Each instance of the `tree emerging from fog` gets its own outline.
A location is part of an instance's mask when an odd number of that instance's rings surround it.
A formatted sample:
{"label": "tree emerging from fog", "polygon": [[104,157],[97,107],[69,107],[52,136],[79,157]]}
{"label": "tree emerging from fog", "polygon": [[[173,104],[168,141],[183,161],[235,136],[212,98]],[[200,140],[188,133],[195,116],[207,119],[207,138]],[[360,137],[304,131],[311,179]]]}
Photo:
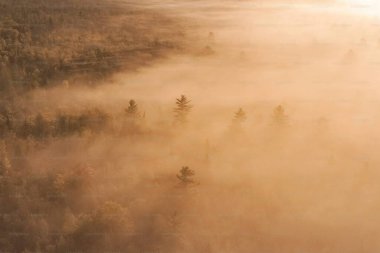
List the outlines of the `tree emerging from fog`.
{"label": "tree emerging from fog", "polygon": [[181,97],[179,98],[177,98],[176,105],[174,112],[175,123],[178,124],[185,124],[188,120],[188,116],[193,106],[192,107],[191,102],[185,95],[181,95]]}
{"label": "tree emerging from fog", "polygon": [[230,129],[232,132],[233,133],[241,133],[242,131],[243,124],[246,120],[247,119],[246,112],[241,108],[239,108],[238,111],[235,112],[234,115],[230,128]]}
{"label": "tree emerging from fog", "polygon": [[194,183],[193,177],[195,174],[196,173],[187,166],[183,166],[178,175],[177,173],[177,178],[182,182],[180,183],[187,184]]}
{"label": "tree emerging from fog", "polygon": [[131,99],[128,106],[125,110],[126,116],[126,121],[124,122],[123,131],[126,132],[133,134],[138,133],[141,131],[141,125],[143,117],[140,112],[139,107],[136,101],[132,99]]}
{"label": "tree emerging from fog", "polygon": [[125,110],[126,113],[129,118],[135,118],[139,117],[140,114],[139,113],[138,106],[135,100],[133,100],[133,99],[129,101],[129,106]]}

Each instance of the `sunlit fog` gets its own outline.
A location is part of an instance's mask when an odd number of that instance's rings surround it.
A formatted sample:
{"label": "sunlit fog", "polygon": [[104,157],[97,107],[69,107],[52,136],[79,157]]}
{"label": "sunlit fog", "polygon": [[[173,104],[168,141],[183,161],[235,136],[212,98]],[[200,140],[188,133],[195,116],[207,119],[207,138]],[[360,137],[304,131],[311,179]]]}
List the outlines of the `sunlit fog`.
{"label": "sunlit fog", "polygon": [[375,253],[380,251],[380,184],[380,147],[380,88],[380,2],[374,0],[135,0],[0,0],[0,253],[56,252],[61,253],[254,253]]}

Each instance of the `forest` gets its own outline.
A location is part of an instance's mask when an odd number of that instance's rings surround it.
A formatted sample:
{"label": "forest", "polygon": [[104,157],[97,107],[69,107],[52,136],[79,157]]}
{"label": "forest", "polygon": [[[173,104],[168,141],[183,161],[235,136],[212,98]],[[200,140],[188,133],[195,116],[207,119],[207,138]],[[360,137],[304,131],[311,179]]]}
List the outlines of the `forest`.
{"label": "forest", "polygon": [[[25,0],[8,1],[4,0],[0,4],[0,36],[1,92],[12,94],[35,88],[60,84],[64,81],[72,83],[86,83],[90,84],[100,81],[116,71],[128,68],[132,70],[150,63],[154,60],[164,56],[166,51],[180,50],[185,41],[185,35],[179,22],[175,22],[168,17],[153,12],[137,10],[133,8],[126,10],[113,2],[103,1],[76,1],[71,0],[59,1]],[[156,24],[160,24],[160,29],[153,29]]]}
{"label": "forest", "polygon": [[[0,89],[1,102],[0,115],[1,149],[0,176],[0,252],[81,252],[95,252],[110,252],[112,247],[119,249],[125,245],[137,247],[137,242],[131,243],[134,229],[131,214],[120,202],[126,201],[103,198],[87,202],[88,194],[95,194],[92,189],[101,187],[93,178],[93,168],[85,163],[64,169],[50,168],[42,173],[29,163],[33,153],[45,150],[53,143],[72,137],[82,139],[91,135],[97,135],[107,130],[111,133],[112,119],[108,113],[96,108],[89,108],[79,112],[52,112],[48,115],[29,110],[27,105],[21,107],[19,101],[25,99],[26,93],[38,89],[54,86],[83,85],[96,85],[117,71],[134,71],[142,66],[147,65],[171,52],[179,52],[184,45],[185,39],[180,23],[155,12],[133,8],[126,9],[113,2],[101,1],[81,1],[71,0],[57,1],[35,0],[1,0],[0,5]],[[112,232],[109,239],[96,239],[106,232]],[[131,128],[118,134],[135,133],[137,128]],[[160,29],[153,29],[156,24],[160,24]],[[101,243],[95,246],[93,239]],[[82,201],[75,198],[79,194]]]}
{"label": "forest", "polygon": [[[172,120],[160,125],[150,125],[146,122],[145,115],[135,100],[130,100],[120,115],[112,115],[100,110],[85,111],[76,115],[58,114],[51,118],[39,114],[20,123],[14,122],[11,113],[5,119],[1,131],[2,140],[0,148],[0,183],[1,233],[0,248],[5,252],[175,252],[183,246],[184,240],[179,232],[187,214],[182,212],[182,207],[197,194],[196,190],[200,182],[197,178],[197,171],[184,165],[174,169],[171,173],[159,172],[149,175],[145,169],[139,172],[126,170],[120,161],[104,160],[103,155],[99,154],[99,160],[85,154],[79,158],[80,162],[66,160],[73,158],[70,150],[54,151],[54,154],[45,154],[40,168],[34,167],[33,156],[40,157],[43,152],[52,152],[56,142],[65,150],[72,145],[79,145],[77,152],[83,152],[104,141],[102,148],[110,149],[113,141],[119,138],[129,146],[129,151],[138,157],[126,157],[133,163],[151,164],[145,159],[157,159],[158,154],[145,154],[133,145],[158,145],[164,137],[166,142],[184,141],[194,130],[190,128],[191,123],[189,119],[193,105],[185,95],[180,95],[173,104]],[[244,137],[244,124],[248,116],[240,107],[231,117],[231,123],[226,125],[226,136],[229,140],[241,142]],[[287,118],[284,109],[281,105],[273,110],[271,128],[286,128]],[[209,167],[211,151],[207,139],[205,143],[197,144],[201,150],[195,160],[205,168]],[[162,198],[166,191],[171,192],[164,203],[156,202]],[[111,156],[119,152],[116,147]],[[62,144],[67,138],[70,144]]]}
{"label": "forest", "polygon": [[299,253],[374,253],[380,250],[379,186],[380,170],[378,124],[380,120],[377,83],[378,64],[376,58],[380,53],[377,25],[380,19],[355,14],[328,0],[299,1],[213,0],[202,1],[184,0],[0,0],[0,253]]}

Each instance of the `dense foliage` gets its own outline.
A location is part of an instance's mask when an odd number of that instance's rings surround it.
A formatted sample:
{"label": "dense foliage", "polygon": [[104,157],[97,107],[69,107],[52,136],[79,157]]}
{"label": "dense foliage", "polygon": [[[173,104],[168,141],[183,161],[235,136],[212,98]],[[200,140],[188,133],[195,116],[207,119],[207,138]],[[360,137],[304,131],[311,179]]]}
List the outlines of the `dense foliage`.
{"label": "dense foliage", "polygon": [[[178,49],[183,39],[183,34],[177,24],[171,19],[153,12],[122,8],[115,3],[106,1],[40,0],[0,0],[0,92],[17,91],[39,87],[44,87],[63,82],[67,85],[71,81],[80,80],[80,82],[93,83],[120,69],[135,69],[163,55],[165,51]],[[153,29],[157,25],[161,25],[161,29]]]}

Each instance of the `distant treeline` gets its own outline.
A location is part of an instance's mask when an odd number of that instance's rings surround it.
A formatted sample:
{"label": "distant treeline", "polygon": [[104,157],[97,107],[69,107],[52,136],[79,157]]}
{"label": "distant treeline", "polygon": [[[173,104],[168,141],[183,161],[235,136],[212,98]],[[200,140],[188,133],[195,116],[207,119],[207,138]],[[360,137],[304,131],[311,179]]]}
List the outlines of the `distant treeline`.
{"label": "distant treeline", "polygon": [[[115,71],[125,68],[135,69],[160,56],[166,50],[171,50],[179,48],[184,35],[178,24],[165,16],[145,10],[141,11],[121,6],[109,1],[49,0],[0,0],[0,93],[9,95],[9,91],[21,91],[38,87],[50,86],[71,78],[83,82],[87,81],[91,83],[98,81]],[[153,29],[159,24],[161,29]]]}
{"label": "distant treeline", "polygon": [[[51,137],[63,137],[75,135],[80,135],[86,132],[97,133],[110,129],[112,126],[119,125],[118,131],[123,134],[133,134],[142,133],[147,126],[142,127],[145,119],[145,113],[141,111],[135,100],[130,100],[129,105],[125,108],[123,116],[118,115],[117,117],[106,112],[96,108],[74,113],[66,113],[62,112],[46,115],[39,113],[32,115],[25,114],[6,106],[0,106],[0,138],[4,138],[8,136],[13,136],[24,139],[31,137],[35,139],[40,140]],[[183,125],[188,123],[188,118],[193,106],[191,102],[185,95],[181,95],[176,101],[173,110],[173,125]],[[279,105],[273,110],[273,122],[277,125],[286,125],[287,117],[283,106]],[[243,109],[239,108],[233,116],[232,121],[234,130],[238,130],[246,120],[247,116]]]}
{"label": "distant treeline", "polygon": [[91,110],[88,110],[81,113],[73,114],[69,114],[59,113],[51,118],[39,113],[35,116],[27,117],[23,120],[15,118],[12,113],[8,111],[2,111],[0,114],[0,137],[4,137],[8,135],[13,134],[20,138],[25,138],[32,137],[37,139],[41,139],[49,137],[63,137],[83,133],[84,131],[99,132],[104,130],[109,121],[109,115],[101,110],[95,109]]}

